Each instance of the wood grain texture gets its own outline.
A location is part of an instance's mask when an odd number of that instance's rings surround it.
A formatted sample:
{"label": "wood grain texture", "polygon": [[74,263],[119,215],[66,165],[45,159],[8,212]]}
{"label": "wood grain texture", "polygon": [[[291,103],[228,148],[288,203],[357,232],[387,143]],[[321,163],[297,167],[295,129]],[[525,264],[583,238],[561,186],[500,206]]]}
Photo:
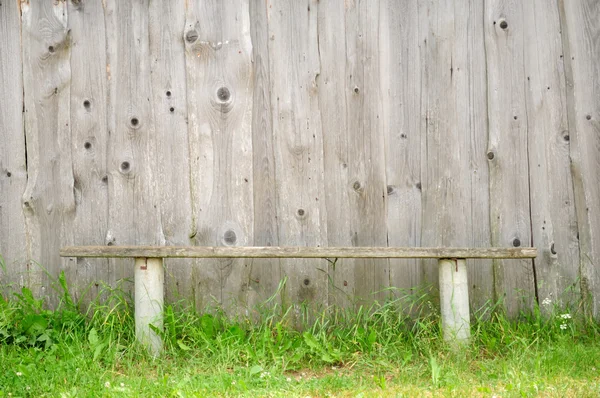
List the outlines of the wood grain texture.
{"label": "wood grain texture", "polygon": [[[470,223],[468,244],[477,247],[491,247],[489,169],[487,156],[488,140],[488,129],[487,80],[484,31],[485,27],[484,2],[472,0],[463,6],[465,11],[459,15],[458,36],[463,44],[460,64],[456,66],[457,80],[460,84],[460,89],[457,93],[459,104],[459,130],[469,130],[467,144],[469,148],[470,204]],[[467,260],[468,270],[470,307],[475,311],[488,304],[494,288],[493,264],[491,260]]]}
{"label": "wood grain texture", "polygon": [[[599,3],[594,0],[569,1],[467,0],[418,1],[320,0],[26,1],[0,1],[0,253],[7,264],[0,283],[27,286],[52,306],[60,300],[49,284],[64,270],[77,300],[88,285],[125,283],[126,291],[134,273],[127,258],[59,258],[59,247],[143,245],[176,247],[175,257],[167,259],[167,300],[194,299],[197,308],[218,304],[239,313],[265,302],[286,279],[286,287],[272,304],[353,305],[356,299],[385,298],[371,294],[387,286],[409,289],[438,282],[437,266],[429,251],[414,257],[414,247],[521,248],[535,245],[541,256],[515,259],[470,258],[467,262],[471,307],[475,310],[502,297],[511,316],[547,298],[564,305],[583,296],[588,312],[600,317],[600,104]],[[361,247],[405,248],[403,254],[369,256]],[[327,253],[345,257],[334,265],[322,259]],[[187,246],[202,246],[188,254]]]}
{"label": "wood grain texture", "polygon": [[[383,101],[382,119],[385,143],[387,215],[387,241],[389,246],[421,246],[422,203],[421,154],[422,137],[425,119],[421,117],[422,73],[425,66],[421,49],[423,44],[418,27],[419,23],[419,11],[417,2],[406,2],[399,6],[395,0],[383,1],[381,7],[381,33],[380,38],[381,60],[381,81]],[[396,294],[400,296],[407,291],[423,284],[423,270],[420,265],[421,260],[413,259],[390,260],[390,287],[401,289]]]}
{"label": "wood grain texture", "polygon": [[[485,148],[487,136],[485,97],[485,61],[482,31],[483,10],[480,4],[474,4],[468,1],[420,2],[421,26],[421,49],[423,60],[421,110],[425,123],[421,136],[423,152],[422,157],[421,182],[423,193],[422,245],[459,246],[489,246],[489,203],[487,169],[485,161]],[[473,307],[478,308],[486,303],[493,279],[491,263],[486,262],[472,268],[470,288]],[[436,285],[438,280],[438,265],[429,260],[425,270],[427,282]]]}
{"label": "wood grain texture", "polygon": [[[350,198],[353,182],[349,173],[348,165],[351,159],[349,152],[349,142],[347,96],[352,89],[347,81],[346,48],[346,27],[344,22],[346,15],[346,5],[344,1],[328,1],[318,3],[317,14],[320,73],[317,77],[319,110],[321,115],[323,134],[323,144],[324,180],[328,182],[324,197],[327,214],[327,241],[329,245],[340,246],[352,246],[352,228],[351,217],[356,216],[356,209],[352,208]],[[327,268],[329,283],[329,292],[328,303],[332,305],[348,306],[353,302],[356,289],[355,277],[356,265],[353,260],[345,260],[338,265],[329,264]]]}
{"label": "wood grain texture", "polygon": [[[104,244],[108,223],[108,195],[107,150],[108,132],[106,115],[107,89],[105,26],[103,18],[99,18],[104,12],[101,0],[82,2],[68,2],[68,25],[71,37],[71,55],[70,59],[71,73],[70,109],[71,147],[73,174],[73,192],[75,199],[75,212],[71,227],[74,244]],[[98,294],[99,281],[105,278],[108,272],[108,260],[77,259],[77,263],[69,262],[65,269],[67,281],[76,300],[81,300],[83,307]],[[87,297],[82,297],[85,291],[89,293]]]}
{"label": "wood grain texture", "polygon": [[[524,72],[524,19],[521,1],[489,0],[485,4],[485,34],[488,86],[488,107],[489,137],[488,156],[490,168],[490,206],[492,246],[531,246],[530,186],[528,175],[529,169],[528,158],[529,154],[525,90],[527,82]],[[535,277],[532,261],[523,259],[517,266],[496,260],[494,272],[496,294],[499,300],[503,298],[509,315],[517,315],[522,308],[530,308],[535,299]]]}
{"label": "wood grain texture", "polygon": [[[252,52],[248,0],[223,2],[211,1],[194,1],[187,5],[185,26],[187,93],[188,105],[190,110],[189,123],[193,215],[196,229],[192,235],[196,245],[246,245],[253,241],[253,206],[252,116],[253,80],[251,60]],[[246,293],[241,287],[248,279],[249,263],[241,261],[222,260],[205,262],[193,275],[197,308],[201,308],[212,303],[213,298],[226,307],[232,304],[245,305]]]}
{"label": "wood grain texture", "polygon": [[70,84],[71,76],[70,63],[71,45],[67,24],[67,7],[65,2],[32,2],[21,4],[22,24],[23,72],[25,113],[24,117],[27,149],[27,186],[23,196],[29,257],[32,261],[29,265],[29,285],[35,296],[44,299],[51,306],[57,304],[57,297],[52,292],[50,275],[57,277],[62,267],[58,253],[60,246],[72,242],[72,221],[75,210],[74,182],[71,153],[70,102]]}
{"label": "wood grain texture", "polygon": [[530,258],[535,258],[537,254],[537,248],[463,248],[441,247],[332,247],[309,247],[305,246],[293,247],[262,247],[220,246],[211,247],[205,246],[190,246],[186,247],[166,246],[159,247],[151,246],[74,246],[62,248],[60,252],[61,256],[70,257],[119,257],[123,258],[138,257],[191,258],[292,258],[341,258],[503,258],[507,259]]}
{"label": "wood grain texture", "polygon": [[[344,245],[367,246],[387,244],[386,213],[385,153],[384,155],[380,72],[379,61],[379,8],[364,1],[352,2],[334,1],[319,3],[318,8],[319,55],[321,71],[318,77],[319,97],[323,134],[325,180],[329,182],[326,187],[325,194],[327,213],[327,240],[330,245]],[[329,265],[328,272],[331,284],[329,294],[330,303],[344,306],[353,301],[362,302],[385,296],[381,291],[389,286],[388,261],[361,260]]]}
{"label": "wood grain texture", "polygon": [[[541,255],[534,260],[539,300],[550,299],[559,305],[573,305],[581,299],[578,285],[579,257],[579,245],[572,177],[570,167],[570,136],[567,116],[564,65],[559,9],[553,1],[537,0],[523,3],[524,62],[526,75],[525,96],[526,113],[520,117],[526,118],[528,143],[532,242],[539,249]],[[547,305],[541,309],[551,310]]]}
{"label": "wood grain texture", "polygon": [[[280,245],[323,246],[327,240],[323,170],[323,135],[318,100],[317,77],[320,73],[316,0],[286,1],[278,0],[270,3],[268,8],[271,93],[276,179],[279,238]],[[321,271],[324,266],[311,261],[288,261],[282,261],[282,274],[288,277],[285,293],[289,305],[305,302],[312,306],[320,306],[328,301],[327,274]],[[298,311],[296,315],[300,316],[300,308],[296,307]]]}
{"label": "wood grain texture", "polygon": [[[152,96],[149,36],[149,16],[148,1],[124,2],[113,0],[104,0],[107,41],[107,70],[109,83],[108,108],[108,156],[109,212],[108,229],[105,240],[106,245],[137,244],[159,244],[164,242],[160,221],[160,200],[157,188],[157,145],[165,145],[156,141],[154,118],[151,100]],[[111,284],[133,280],[133,267],[124,267],[122,262],[112,260],[107,280]],[[129,283],[125,288],[131,290]]]}
{"label": "wood grain texture", "polygon": [[587,310],[597,318],[600,317],[600,235],[600,62],[600,26],[598,22],[600,15],[600,3],[592,0],[574,2],[561,0],[559,3],[561,14],[563,45],[567,84],[567,101],[571,164],[579,236],[581,289]]}
{"label": "wood grain texture", "polygon": [[[458,30],[464,22],[459,19],[465,16],[464,2],[422,2],[420,12],[428,16],[426,24],[419,28],[424,30],[422,48],[425,67],[423,73],[423,81],[424,91],[421,98],[422,110],[425,121],[425,128],[422,132],[423,149],[422,166],[423,214],[421,244],[428,246],[469,246],[471,219],[469,149],[469,129],[459,128],[460,119],[469,115],[468,98],[461,98],[461,90],[469,77],[466,61],[466,40],[462,41]],[[424,267],[427,282],[437,286],[438,265],[435,261],[428,261]]]}
{"label": "wood grain texture", "polygon": [[25,190],[27,180],[25,139],[23,128],[23,85],[21,47],[20,38],[21,26],[19,4],[14,1],[7,1],[0,6],[0,49],[0,109],[0,262],[4,263],[0,268],[0,289],[6,288],[17,289],[27,284],[27,257],[24,214],[20,198]]}
{"label": "wood grain texture", "polygon": [[[187,122],[188,118],[184,36],[185,18],[185,0],[149,3],[149,35],[151,64],[152,110],[155,125],[156,155],[156,166],[155,175],[160,211],[160,226],[164,240],[163,244],[172,245],[187,245],[193,241],[189,238],[195,229],[192,214],[192,209],[190,189],[190,164]],[[189,267],[181,267],[177,260],[165,261],[166,300],[173,301],[191,296],[193,289],[190,276],[192,271]]]}
{"label": "wood grain texture", "polygon": [[[346,29],[346,68],[344,93],[346,98],[347,131],[346,148],[348,180],[345,185],[349,191],[348,196],[351,211],[344,216],[350,221],[350,238],[353,246],[380,246],[387,245],[387,230],[386,199],[387,191],[384,141],[382,116],[383,114],[379,57],[380,21],[379,3],[367,1],[346,2],[346,14],[345,19]],[[389,283],[389,261],[362,260],[355,262],[354,273],[351,279],[354,286],[350,293],[357,301],[385,300]],[[338,231],[343,234],[348,232]]]}
{"label": "wood grain texture", "polygon": [[[251,24],[252,56],[254,75],[253,111],[252,118],[253,176],[254,222],[254,238],[253,245],[258,246],[279,246],[279,234],[277,216],[276,171],[275,167],[272,104],[269,44],[269,31],[267,15],[267,2],[260,0],[251,0],[249,6]],[[257,260],[251,262],[247,285],[248,292],[247,301],[249,308],[253,308],[256,304],[263,303],[275,293],[282,278],[279,260]]]}

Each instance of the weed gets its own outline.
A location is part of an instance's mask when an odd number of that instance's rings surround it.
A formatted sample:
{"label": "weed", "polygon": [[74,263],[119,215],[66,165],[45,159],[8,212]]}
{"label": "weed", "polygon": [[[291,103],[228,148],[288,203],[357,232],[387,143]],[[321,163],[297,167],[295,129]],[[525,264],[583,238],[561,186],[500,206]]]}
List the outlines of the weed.
{"label": "weed", "polygon": [[[304,319],[303,330],[293,328],[295,315],[293,307],[282,307],[274,296],[251,311],[251,318],[229,317],[220,308],[198,313],[193,306],[183,301],[167,304],[164,311],[164,354],[158,359],[151,358],[135,341],[132,299],[122,288],[102,285],[97,297],[83,313],[77,310],[81,304],[73,301],[63,274],[54,283],[60,294],[60,303],[54,311],[46,309],[44,303],[25,288],[8,299],[0,299],[0,395],[51,395],[74,396],[98,395],[185,396],[189,395],[244,396],[272,396],[341,395],[362,396],[427,395],[434,391],[457,396],[484,395],[532,396],[597,395],[600,390],[600,327],[575,306],[566,307],[546,302],[539,308],[521,314],[518,321],[506,317],[500,303],[489,303],[473,313],[472,341],[459,351],[444,343],[434,302],[427,289],[410,292],[392,291],[388,301],[351,309],[331,307]],[[279,292],[284,292],[285,281],[281,281]]]}

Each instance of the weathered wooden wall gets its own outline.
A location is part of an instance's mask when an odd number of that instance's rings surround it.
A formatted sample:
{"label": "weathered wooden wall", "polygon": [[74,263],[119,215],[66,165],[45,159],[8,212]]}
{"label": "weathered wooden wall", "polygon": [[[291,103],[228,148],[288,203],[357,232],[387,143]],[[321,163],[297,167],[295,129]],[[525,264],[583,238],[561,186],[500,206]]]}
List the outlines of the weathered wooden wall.
{"label": "weathered wooden wall", "polygon": [[[471,261],[469,267],[473,308],[503,297],[512,315],[538,299],[575,300],[582,296],[593,314],[600,315],[600,4],[595,0],[446,0],[442,1],[374,0],[168,0],[1,0],[0,9],[0,249],[5,266],[0,270],[1,285],[27,286],[56,304],[50,281],[63,269],[77,297],[98,292],[102,282],[112,285],[133,276],[128,260],[59,259],[59,246],[97,244],[382,246],[537,246],[541,255],[534,261]],[[340,260],[336,265],[312,260],[216,260],[171,260],[167,265],[166,287],[169,299],[193,298],[199,308],[216,303],[241,309],[268,299],[284,276],[288,278],[281,298],[289,303],[342,304],[386,298],[398,291],[437,281],[435,262],[418,260]]]}

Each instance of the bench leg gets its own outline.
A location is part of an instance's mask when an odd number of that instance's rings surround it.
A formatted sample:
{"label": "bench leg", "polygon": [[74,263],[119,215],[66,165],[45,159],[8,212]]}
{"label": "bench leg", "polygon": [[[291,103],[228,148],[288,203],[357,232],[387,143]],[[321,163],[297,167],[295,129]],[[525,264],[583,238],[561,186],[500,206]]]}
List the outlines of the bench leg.
{"label": "bench leg", "polygon": [[164,279],[163,258],[135,258],[135,272],[134,276],[135,292],[135,321],[136,339],[149,350],[152,355],[158,356],[162,349],[162,338],[148,326],[151,324],[160,330],[163,330],[163,314],[164,294],[163,285]]}
{"label": "bench leg", "polygon": [[439,274],[441,318],[444,340],[454,342],[467,342],[470,337],[470,321],[467,272],[466,263],[466,259],[439,259]]}

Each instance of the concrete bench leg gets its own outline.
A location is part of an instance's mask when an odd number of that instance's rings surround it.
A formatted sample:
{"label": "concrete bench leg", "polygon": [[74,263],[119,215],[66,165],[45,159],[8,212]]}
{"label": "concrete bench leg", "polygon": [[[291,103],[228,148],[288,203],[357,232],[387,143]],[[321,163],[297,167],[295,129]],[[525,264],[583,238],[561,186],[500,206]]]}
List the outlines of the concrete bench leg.
{"label": "concrete bench leg", "polygon": [[135,273],[134,277],[135,291],[135,321],[136,339],[147,348],[152,355],[158,356],[162,349],[162,338],[148,326],[151,324],[160,330],[163,330],[163,316],[164,294],[163,285],[164,279],[163,258],[135,258]]}
{"label": "concrete bench leg", "polygon": [[460,342],[468,342],[470,335],[470,321],[467,272],[466,263],[466,259],[439,259],[439,275],[441,316],[442,328],[445,341]]}

